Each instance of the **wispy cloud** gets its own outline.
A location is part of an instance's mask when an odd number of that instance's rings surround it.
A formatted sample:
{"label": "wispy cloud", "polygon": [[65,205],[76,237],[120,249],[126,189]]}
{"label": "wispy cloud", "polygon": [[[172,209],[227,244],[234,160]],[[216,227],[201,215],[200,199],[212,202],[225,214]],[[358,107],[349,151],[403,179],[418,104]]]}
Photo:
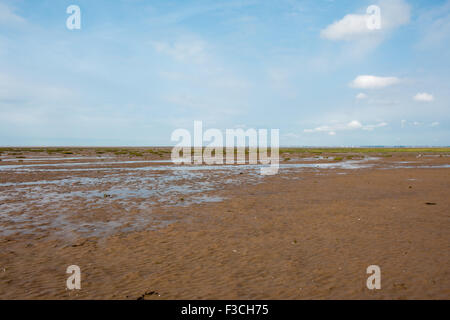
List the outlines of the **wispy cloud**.
{"label": "wispy cloud", "polygon": [[366,97],[368,96],[364,93],[360,93],[356,95],[356,99],[360,100],[368,98]]}
{"label": "wispy cloud", "polygon": [[154,13],[149,19],[151,23],[162,24],[179,24],[189,19],[214,13],[215,12],[222,12],[238,10],[255,4],[255,0],[231,0],[227,1],[201,2],[185,2],[179,3],[175,6],[169,6],[169,11],[165,12],[167,10],[149,10]]}
{"label": "wispy cloud", "polygon": [[153,46],[158,53],[166,54],[176,60],[184,62],[191,62],[199,64],[205,62],[207,58],[206,47],[206,42],[202,40],[198,39],[180,39],[173,42],[161,42],[156,41],[152,42]]}
{"label": "wispy cloud", "polygon": [[[450,98],[447,86],[449,80],[448,67],[450,1],[417,1],[411,25],[405,28],[410,16],[409,4],[399,0],[358,2],[293,0],[270,2],[252,0],[184,1],[108,1],[82,2],[83,29],[79,33],[65,30],[65,5],[49,6],[47,1],[0,0],[0,144],[13,144],[15,137],[22,136],[25,143],[53,141],[55,136],[68,143],[103,143],[104,139],[120,139],[121,143],[134,143],[139,136],[148,144],[169,142],[171,127],[191,126],[194,118],[222,128],[245,124],[251,127],[280,127],[280,135],[303,144],[386,144],[403,135],[401,143],[436,143],[448,145],[450,135],[448,105]],[[362,19],[370,3],[381,7],[381,30],[369,30]],[[413,45],[427,36],[432,39],[423,51]],[[373,56],[364,55],[380,44],[384,46]],[[413,99],[417,93],[428,93],[434,98],[421,98]],[[98,10],[108,5],[108,14]],[[403,123],[404,129],[400,128],[401,119],[408,119]],[[413,125],[414,120],[420,121],[421,125]]]}
{"label": "wispy cloud", "polygon": [[418,93],[412,98],[416,101],[425,102],[430,102],[434,101],[434,96],[431,94],[427,93],[423,92],[425,93]]}
{"label": "wispy cloud", "polygon": [[310,133],[325,132],[331,135],[335,135],[337,131],[360,130],[364,130],[371,131],[377,128],[384,127],[388,125],[386,122],[382,122],[375,124],[369,124],[363,125],[359,120],[355,120],[345,123],[337,123],[329,125],[325,125],[317,127],[313,129],[305,129],[304,132],[306,133]]}
{"label": "wispy cloud", "polygon": [[406,120],[401,120],[401,128],[411,127],[416,128],[424,126],[436,127],[440,125],[441,124],[437,121],[432,122],[427,124],[422,122],[416,121],[407,122]]}
{"label": "wispy cloud", "polygon": [[57,85],[41,83],[34,83],[17,77],[2,73],[0,73],[0,105],[17,105],[15,106],[25,105],[29,103],[35,103],[42,104],[45,102],[47,105],[53,103],[60,103],[68,99],[72,99],[74,96],[74,92],[70,89]]}
{"label": "wispy cloud", "polygon": [[7,5],[3,3],[0,3],[0,25],[12,26],[13,25],[20,25],[25,23],[26,21],[25,19],[14,12],[15,10],[14,8]]}
{"label": "wispy cloud", "polygon": [[231,101],[225,101],[222,99],[216,99],[209,97],[205,97],[194,95],[187,93],[180,94],[173,94],[166,97],[165,98],[166,101],[183,110],[196,114],[200,114],[204,117],[210,117],[219,115],[222,117],[228,117],[239,114],[243,107],[244,106],[237,102],[233,104]]}
{"label": "wispy cloud", "polygon": [[439,47],[441,48],[445,46],[445,44],[449,42],[450,38],[450,0],[447,0],[444,4],[433,7],[430,9],[422,9],[418,18],[418,23],[420,24],[421,36],[418,46],[422,49],[432,49],[434,50]]}

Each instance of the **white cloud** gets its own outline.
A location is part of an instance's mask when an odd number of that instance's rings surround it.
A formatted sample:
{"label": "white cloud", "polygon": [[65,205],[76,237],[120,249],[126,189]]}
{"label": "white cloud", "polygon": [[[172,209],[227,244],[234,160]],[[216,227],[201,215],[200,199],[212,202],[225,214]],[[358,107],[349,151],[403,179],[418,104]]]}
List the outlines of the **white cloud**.
{"label": "white cloud", "polygon": [[385,122],[381,122],[377,124],[363,125],[360,121],[354,120],[347,123],[337,123],[330,125],[326,125],[317,127],[313,129],[305,129],[304,132],[309,133],[325,132],[331,135],[336,135],[337,131],[360,130],[364,130],[371,131],[377,128],[383,127],[389,125]]}
{"label": "white cloud", "polygon": [[401,128],[404,128],[406,126],[407,120],[401,120]]}
{"label": "white cloud", "polygon": [[321,31],[321,37],[331,40],[351,40],[356,37],[370,33],[372,30],[368,29],[366,23],[367,19],[366,15],[348,14],[338,21],[336,21]]}
{"label": "white cloud", "polygon": [[430,102],[434,101],[434,98],[432,94],[426,93],[418,93],[412,98],[416,101],[426,102]]}
{"label": "white cloud", "polygon": [[402,25],[408,24],[410,20],[411,9],[409,5],[406,1],[402,0],[382,0],[377,3],[381,10],[381,29],[387,30],[391,30],[398,27]]}
{"label": "white cloud", "polygon": [[362,128],[364,130],[371,131],[375,129],[376,128],[384,127],[388,125],[386,122],[382,122],[374,125],[367,125]]}
{"label": "white cloud", "polygon": [[434,127],[439,126],[440,123],[438,122],[434,122],[430,124],[432,125],[430,126]]}
{"label": "white cloud", "polygon": [[382,0],[375,3],[380,9],[381,26],[380,30],[368,28],[367,23],[368,16],[365,12],[366,8],[358,14],[347,14],[340,20],[334,22],[321,31],[321,37],[331,40],[337,41],[340,40],[360,40],[374,34],[378,35],[382,33],[385,33],[399,26],[409,23],[410,17],[410,7],[404,0]]}
{"label": "white cloud", "polygon": [[362,124],[358,121],[354,120],[350,122],[347,125],[348,128],[351,129],[358,129],[363,127]]}
{"label": "white cloud", "polygon": [[368,98],[366,97],[368,96],[364,93],[360,93],[356,95],[356,99],[360,100]]}
{"label": "white cloud", "polygon": [[400,82],[399,78],[393,77],[381,77],[369,75],[360,75],[355,78],[350,84],[350,86],[354,88],[367,89],[374,89],[381,88],[396,84]]}

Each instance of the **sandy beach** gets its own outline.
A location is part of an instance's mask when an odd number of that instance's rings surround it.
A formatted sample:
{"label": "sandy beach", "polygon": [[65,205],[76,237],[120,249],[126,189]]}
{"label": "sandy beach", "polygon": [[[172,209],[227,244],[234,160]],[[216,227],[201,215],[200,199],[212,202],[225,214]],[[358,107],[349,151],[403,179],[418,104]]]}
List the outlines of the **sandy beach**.
{"label": "sandy beach", "polygon": [[[63,153],[53,153],[22,151],[19,156],[3,151],[0,164],[0,299],[450,299],[450,201],[448,194],[450,183],[450,158],[448,153],[397,152],[389,154],[283,154],[278,175],[261,177],[258,166],[223,165],[213,166],[172,164],[167,150],[141,154],[96,151],[92,149],[81,149]],[[81,270],[81,290],[69,291],[66,287],[66,267],[77,264]],[[381,290],[368,290],[366,269],[370,264],[381,267]]]}

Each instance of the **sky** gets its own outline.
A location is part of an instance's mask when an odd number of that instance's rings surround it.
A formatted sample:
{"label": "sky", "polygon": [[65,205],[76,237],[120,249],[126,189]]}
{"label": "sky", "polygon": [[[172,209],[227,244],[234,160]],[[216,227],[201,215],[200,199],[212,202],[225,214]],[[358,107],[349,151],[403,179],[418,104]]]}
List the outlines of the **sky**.
{"label": "sky", "polygon": [[[279,129],[281,146],[450,146],[450,1],[376,0],[365,1],[331,0],[216,0],[212,1],[136,0],[0,0],[0,146],[146,146],[173,145],[170,134],[176,129],[182,128],[193,131],[194,120],[203,121],[204,129]],[[72,4],[80,7],[80,29],[68,29],[66,23],[71,14],[65,11]],[[380,9],[380,28],[369,28],[367,9],[372,4]]]}

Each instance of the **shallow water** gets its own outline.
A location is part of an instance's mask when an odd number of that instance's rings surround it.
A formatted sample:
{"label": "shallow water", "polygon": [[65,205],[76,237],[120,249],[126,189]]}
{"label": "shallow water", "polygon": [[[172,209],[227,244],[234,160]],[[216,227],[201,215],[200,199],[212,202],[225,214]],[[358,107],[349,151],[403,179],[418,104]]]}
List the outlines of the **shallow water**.
{"label": "shallow water", "polygon": [[[256,164],[232,164],[210,165],[180,164],[175,164],[168,160],[132,160],[128,161],[100,162],[57,163],[45,164],[11,165],[0,165],[0,171],[7,171],[12,170],[16,172],[47,171],[47,172],[56,171],[84,171],[107,170],[138,171],[139,170],[151,171],[170,170],[183,170],[187,171],[206,170],[258,170],[268,165]],[[370,167],[370,165],[363,163],[373,160],[377,158],[366,158],[361,160],[350,160],[338,162],[326,163],[283,163],[278,166],[281,168],[333,168],[354,169]],[[116,167],[100,167],[106,165],[141,164],[145,163],[171,163],[168,165],[164,165],[128,168],[120,166]],[[76,167],[78,166],[101,166],[94,168],[49,169],[46,167]]]}
{"label": "shallow water", "polygon": [[[203,166],[158,165],[141,168],[108,168],[109,172],[98,177],[85,177],[75,168],[65,168],[68,175],[61,179],[48,178],[34,181],[6,182],[0,184],[0,221],[4,227],[0,230],[0,235],[10,235],[17,232],[35,234],[52,230],[52,234],[66,234],[81,233],[87,236],[95,236],[119,232],[124,228],[139,230],[167,224],[174,219],[161,219],[152,214],[152,208],[160,206],[186,206],[194,204],[223,201],[223,197],[210,195],[211,191],[219,190],[227,185],[237,185],[241,183],[241,171],[245,168],[224,166],[206,170]],[[46,171],[48,175],[60,168],[42,169],[40,164],[29,166],[4,166],[4,172],[21,173]],[[253,173],[247,172],[246,183],[255,183],[263,177],[257,175],[256,166]],[[95,214],[97,210],[112,210],[108,220],[96,219]],[[150,161],[120,161],[115,163],[144,163]],[[100,161],[97,165],[104,165]],[[109,209],[113,205],[115,209]]]}
{"label": "shallow water", "polygon": [[56,161],[75,160],[85,160],[99,159],[97,160],[106,159],[110,159],[115,157],[110,157],[104,156],[102,157],[45,157],[25,158],[0,158],[2,161],[9,162],[30,161]]}
{"label": "shallow water", "polygon": [[[52,234],[64,235],[81,233],[86,236],[99,236],[127,230],[139,230],[150,229],[169,224],[177,219],[157,216],[153,210],[160,207],[185,206],[226,200],[219,193],[224,188],[245,184],[256,184],[262,182],[267,177],[260,175],[260,169],[266,165],[198,165],[174,164],[167,160],[120,160],[112,161],[8,165],[0,165],[0,172],[12,174],[20,174],[26,177],[28,173],[41,173],[47,178],[40,180],[0,183],[0,221],[3,227],[0,231],[0,235],[10,235],[18,232],[36,235],[51,230]],[[327,175],[331,169],[338,169],[337,174],[346,174],[354,170],[370,168],[384,169],[405,168],[449,168],[450,165],[422,165],[412,166],[410,161],[394,162],[384,162],[381,167],[377,162],[378,158],[366,157],[367,158],[332,162],[308,163],[280,163],[279,173],[283,178],[290,179],[291,173],[305,170]],[[85,177],[93,171],[98,171],[98,177]],[[122,167],[128,164],[144,164],[140,167]],[[103,216],[97,216],[97,212],[103,212]],[[104,212],[111,212],[106,218]]]}

